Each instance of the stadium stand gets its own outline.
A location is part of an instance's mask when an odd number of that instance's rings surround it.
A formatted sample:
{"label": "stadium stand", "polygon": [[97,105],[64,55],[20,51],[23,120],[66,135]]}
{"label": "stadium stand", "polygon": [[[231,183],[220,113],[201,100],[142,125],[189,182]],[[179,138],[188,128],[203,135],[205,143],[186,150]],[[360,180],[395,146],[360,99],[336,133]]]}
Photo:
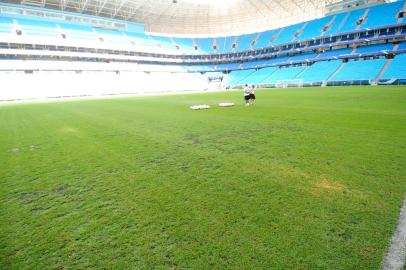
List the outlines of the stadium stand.
{"label": "stadium stand", "polygon": [[382,79],[401,79],[405,80],[406,78],[406,54],[402,54],[397,56],[391,61],[385,73],[383,74]]}
{"label": "stadium stand", "polygon": [[[146,33],[143,28],[134,23],[79,14],[74,14],[58,11],[14,5],[0,4],[0,58],[14,61],[0,65],[0,72],[25,70],[17,60],[25,59],[34,62],[40,60],[65,61],[61,70],[125,72],[165,72],[186,74],[202,78],[206,72],[225,72],[223,87],[232,87],[246,84],[275,85],[279,81],[300,80],[305,84],[327,85],[326,83],[335,83],[359,81],[366,83],[378,83],[383,80],[399,83],[406,77],[404,66],[406,45],[406,24],[396,17],[405,5],[404,0],[392,3],[361,7],[337,13],[310,21],[250,34],[209,37],[161,35],[157,33]],[[34,15],[42,12],[51,12],[54,18],[48,14],[41,17]],[[44,65],[44,69],[57,69],[53,64]],[[69,61],[80,61],[81,65],[70,66]],[[121,63],[137,64],[136,70]],[[92,68],[87,69],[86,63],[93,63]],[[24,10],[36,10],[30,13]],[[1,9],[3,5],[8,8]]]}
{"label": "stadium stand", "polygon": [[392,50],[393,48],[393,44],[379,44],[375,45],[363,46],[357,48],[355,52],[358,53],[368,53],[384,51]]}
{"label": "stadium stand", "polygon": [[338,69],[342,62],[339,60],[332,60],[330,61],[324,61],[316,62],[307,68],[303,73],[298,76],[297,75],[297,79],[302,79],[303,81],[311,83],[316,82],[320,82],[327,81],[329,77],[330,76]]}
{"label": "stadium stand", "polygon": [[[373,28],[378,26],[396,24],[397,22],[397,17],[396,17],[402,6],[402,2],[400,1],[383,5],[380,5],[369,8],[369,10],[365,23],[363,23],[361,27],[364,28]],[[383,17],[382,14],[386,14]]]}
{"label": "stadium stand", "polygon": [[274,38],[279,34],[281,30],[279,29],[274,29],[276,30],[272,30],[261,33],[259,33],[259,38],[258,36],[257,41],[252,48],[257,49],[268,47],[269,47],[273,38]]}
{"label": "stadium stand", "polygon": [[26,35],[39,36],[44,36],[57,37],[58,35],[57,28],[55,23],[46,21],[45,20],[23,19],[22,18],[17,20],[17,24],[21,27],[22,32]]}
{"label": "stadium stand", "polygon": [[333,16],[330,16],[322,18],[311,21],[305,26],[304,30],[301,34],[299,39],[302,40],[310,39],[312,38],[321,36],[323,33],[324,28],[330,23],[333,18]]}
{"label": "stadium stand", "polygon": [[257,38],[257,34],[247,34],[249,35],[244,35],[237,37],[236,38],[236,50],[239,51],[244,51],[249,50],[253,48],[253,43],[256,39]]}
{"label": "stadium stand", "polygon": [[343,55],[347,55],[352,53],[353,49],[349,48],[345,48],[341,49],[331,50],[321,53],[318,58],[332,58]]}
{"label": "stadium stand", "polygon": [[278,68],[276,67],[267,67],[269,68],[264,68],[259,70],[252,73],[244,79],[244,82],[251,85],[253,84],[256,85],[263,84],[269,76],[270,77]]}
{"label": "stadium stand", "polygon": [[297,24],[283,28],[281,32],[276,40],[272,42],[272,45],[279,45],[287,43],[289,43],[295,39],[300,35],[300,31],[304,26],[306,24],[302,23],[298,23],[300,24]]}
{"label": "stadium stand", "polygon": [[65,39],[84,41],[82,40],[91,41],[99,41],[92,27],[88,25],[84,25],[67,23],[57,23],[61,30],[61,33],[67,38]]}
{"label": "stadium stand", "polygon": [[13,20],[12,18],[4,17],[0,17],[0,33],[11,33],[13,30]]}
{"label": "stadium stand", "polygon": [[363,80],[373,80],[375,79],[385,63],[386,59],[376,59],[370,60],[350,61],[344,65],[342,69],[332,78],[336,81],[340,81]]}
{"label": "stadium stand", "polygon": [[195,38],[196,45],[197,45],[200,52],[207,53],[211,53],[213,50],[213,39],[211,38]]}
{"label": "stadium stand", "polygon": [[340,29],[341,29],[345,22],[348,18],[350,14],[351,13],[342,13],[334,15],[332,21],[331,20],[330,24],[326,25],[326,30],[324,33],[324,35],[331,35],[339,33]]}
{"label": "stadium stand", "polygon": [[280,67],[276,69],[276,71],[271,74],[261,82],[265,83],[263,84],[274,84],[278,81],[289,80],[291,80],[295,79],[298,74],[302,72],[305,68],[305,66],[292,66],[290,67]]}
{"label": "stadium stand", "polygon": [[352,31],[356,29],[358,25],[357,24],[364,14],[366,9],[360,9],[352,11],[345,17],[344,17],[342,23],[341,21],[342,27],[339,26],[337,30],[337,32],[348,32]]}

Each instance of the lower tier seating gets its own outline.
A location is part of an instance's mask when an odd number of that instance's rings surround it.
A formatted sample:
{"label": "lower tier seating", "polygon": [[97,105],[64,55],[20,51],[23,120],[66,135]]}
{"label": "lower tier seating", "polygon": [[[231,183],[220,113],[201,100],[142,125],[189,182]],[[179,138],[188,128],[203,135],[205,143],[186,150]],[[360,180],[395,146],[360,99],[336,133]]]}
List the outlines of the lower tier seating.
{"label": "lower tier seating", "polygon": [[397,56],[391,62],[388,67],[383,76],[382,79],[406,79],[406,54],[402,54]]}
{"label": "lower tier seating", "polygon": [[344,64],[343,68],[331,79],[335,81],[358,80],[374,80],[382,69],[382,68],[386,61],[386,59],[376,59],[374,60],[370,60],[362,61],[364,60],[354,61],[354,60]]}

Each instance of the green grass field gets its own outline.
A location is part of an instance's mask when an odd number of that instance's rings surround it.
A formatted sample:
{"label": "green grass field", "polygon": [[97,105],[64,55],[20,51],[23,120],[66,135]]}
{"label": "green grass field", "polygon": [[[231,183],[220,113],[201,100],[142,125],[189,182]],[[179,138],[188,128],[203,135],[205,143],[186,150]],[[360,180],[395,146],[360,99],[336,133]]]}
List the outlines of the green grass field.
{"label": "green grass field", "polygon": [[[24,104],[0,104],[0,200],[0,269],[277,269],[379,269],[395,228],[406,189],[406,87],[347,87],[279,90],[259,90],[257,103],[252,107],[243,107],[242,93],[234,91],[214,93]],[[189,105],[206,103],[213,105],[222,101],[234,101],[238,106],[231,108],[214,107],[207,111],[190,111]]]}

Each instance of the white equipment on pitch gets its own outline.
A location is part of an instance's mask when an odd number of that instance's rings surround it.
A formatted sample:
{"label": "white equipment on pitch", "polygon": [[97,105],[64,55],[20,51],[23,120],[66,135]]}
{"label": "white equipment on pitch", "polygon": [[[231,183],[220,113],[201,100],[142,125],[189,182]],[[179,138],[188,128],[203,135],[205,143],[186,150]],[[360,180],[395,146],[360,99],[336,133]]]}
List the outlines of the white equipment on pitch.
{"label": "white equipment on pitch", "polygon": [[219,106],[222,107],[231,107],[235,105],[235,104],[230,102],[226,103],[228,102],[222,102],[224,103],[219,103]]}
{"label": "white equipment on pitch", "polygon": [[203,110],[208,109],[211,107],[208,105],[194,105],[190,107],[190,109],[195,110]]}

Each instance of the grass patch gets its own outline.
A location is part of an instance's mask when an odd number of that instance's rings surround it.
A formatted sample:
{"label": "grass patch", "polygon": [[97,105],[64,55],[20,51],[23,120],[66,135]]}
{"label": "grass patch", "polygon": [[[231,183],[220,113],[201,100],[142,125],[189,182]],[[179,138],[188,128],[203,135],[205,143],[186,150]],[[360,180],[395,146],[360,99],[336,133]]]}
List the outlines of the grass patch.
{"label": "grass patch", "polygon": [[[61,268],[152,269],[378,269],[396,224],[403,196],[406,191],[406,87],[345,87],[278,90],[258,90],[256,106],[244,108],[241,92],[230,92],[45,103],[8,105],[0,105],[0,201],[0,261],[3,269],[57,269]],[[236,102],[237,106],[232,108],[213,108],[207,111],[190,111],[189,106],[195,104],[216,104],[222,101]]]}

